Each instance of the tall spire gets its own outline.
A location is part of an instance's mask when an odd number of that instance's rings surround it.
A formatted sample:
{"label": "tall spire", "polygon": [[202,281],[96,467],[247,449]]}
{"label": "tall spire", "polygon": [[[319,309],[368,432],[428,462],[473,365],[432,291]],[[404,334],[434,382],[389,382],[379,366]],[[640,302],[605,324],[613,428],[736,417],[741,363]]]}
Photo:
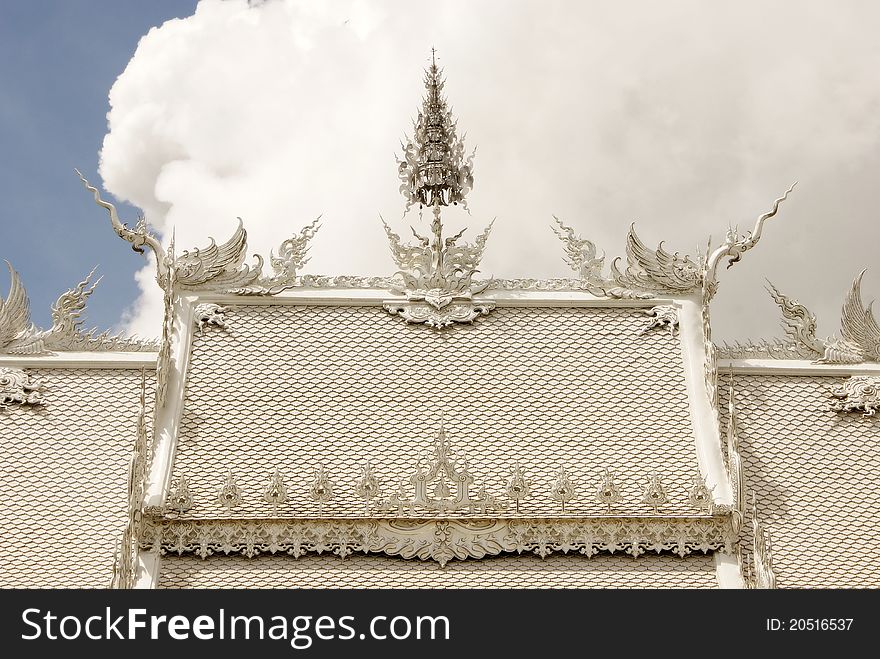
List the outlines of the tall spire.
{"label": "tall spire", "polygon": [[403,144],[403,157],[399,161],[400,190],[406,200],[405,212],[414,205],[438,207],[453,204],[461,204],[466,207],[465,197],[473,185],[473,152],[466,158],[464,142],[457,134],[457,124],[442,93],[444,85],[442,70],[436,64],[436,52],[432,47],[432,63],[425,73],[425,85],[426,91],[422,106],[414,125],[414,135]]}

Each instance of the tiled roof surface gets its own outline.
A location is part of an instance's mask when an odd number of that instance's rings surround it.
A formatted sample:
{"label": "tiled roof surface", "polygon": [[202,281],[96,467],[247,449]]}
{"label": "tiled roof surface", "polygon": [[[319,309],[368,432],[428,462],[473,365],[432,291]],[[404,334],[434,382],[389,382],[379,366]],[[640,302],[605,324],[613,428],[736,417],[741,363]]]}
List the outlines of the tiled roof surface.
{"label": "tiled roof surface", "polygon": [[[256,305],[231,307],[226,314],[229,330],[212,327],[195,336],[174,468],[175,477],[185,474],[195,499],[194,517],[229,516],[215,496],[232,468],[244,500],[231,512],[236,516],[266,515],[261,495],[276,466],[286,481],[289,499],[278,514],[363,516],[365,504],[353,494],[364,461],[369,459],[386,495],[413,474],[419,453],[430,449],[443,418],[452,449],[467,456],[475,491],[483,484],[490,495],[503,496],[507,478],[517,462],[532,483],[530,497],[520,505],[523,516],[559,515],[559,504],[551,499],[551,487],[560,466],[566,467],[578,493],[565,512],[584,515],[605,512],[593,498],[604,467],[614,470],[624,499],[616,514],[646,514],[652,509],[641,502],[642,487],[651,471],[659,473],[672,501],[660,512],[689,513],[686,490],[698,469],[679,340],[660,328],[640,335],[648,320],[643,308],[500,307],[473,325],[457,325],[440,331],[421,325],[408,325],[375,306]],[[335,499],[321,509],[308,496],[313,470],[322,463],[335,487]]]}
{"label": "tiled roof surface", "polygon": [[[828,389],[846,380],[841,377],[770,375],[735,375],[735,393],[740,445],[749,500],[753,491],[756,495],[760,522],[769,531],[772,542],[772,557],[778,587],[804,588],[819,587],[880,587],[880,555],[873,549],[880,544],[880,425],[880,417],[867,418],[858,413],[833,412],[829,407]],[[727,424],[727,376],[722,379],[723,424]],[[743,549],[751,548],[751,520],[745,520]]]}
{"label": "tiled roof surface", "polygon": [[204,560],[192,555],[162,557],[159,588],[718,588],[713,556],[696,555],[683,558],[667,555],[654,555],[636,559],[621,555],[600,555],[589,558],[579,555],[554,555],[543,559],[531,554],[513,555],[451,562],[442,569],[436,562],[354,554],[343,559],[328,555],[310,555],[294,559],[287,556],[262,556],[249,559],[238,555],[210,557]]}
{"label": "tiled roof surface", "polygon": [[[128,466],[135,440],[142,372],[135,369],[104,370],[26,369],[46,382],[42,406],[11,406],[0,414],[0,482],[4,483],[0,505],[0,587],[105,587],[109,586],[117,541],[126,523]],[[153,373],[147,372],[147,394],[151,398],[155,383]]]}

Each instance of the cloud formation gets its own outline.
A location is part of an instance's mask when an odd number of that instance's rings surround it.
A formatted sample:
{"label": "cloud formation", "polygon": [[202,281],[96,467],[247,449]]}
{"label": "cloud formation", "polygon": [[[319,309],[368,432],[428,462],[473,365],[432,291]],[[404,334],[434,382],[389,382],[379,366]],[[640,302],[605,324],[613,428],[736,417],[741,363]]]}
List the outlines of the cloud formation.
{"label": "cloud formation", "polygon": [[[470,146],[478,146],[470,216],[449,214],[450,228],[469,225],[471,237],[498,216],[481,268],[487,276],[567,276],[560,246],[548,227],[555,213],[613,256],[622,254],[626,227],[635,220],[644,241],[692,253],[712,235],[721,240],[730,222],[744,228],[796,179],[799,187],[767,227],[761,244],[723,277],[713,311],[718,339],[778,335],[776,309],[762,288],[763,275],[808,305],[820,317],[820,332],[834,332],[845,290],[860,267],[873,266],[862,285],[866,293],[880,295],[880,226],[874,181],[880,160],[880,48],[871,28],[880,18],[880,4],[869,2],[732,3],[674,2],[575,3],[447,0],[443,2],[282,0],[203,0],[192,17],[168,22],[144,35],[132,60],[113,86],[100,171],[109,192],[139,207],[167,240],[174,227],[179,247],[205,245],[209,235],[225,241],[241,215],[249,232],[250,251],[264,254],[317,215],[325,216],[307,272],[333,274],[390,274],[393,270],[378,213],[401,232],[419,217],[412,212],[403,220],[394,155],[420,104],[422,72],[435,45],[447,77],[446,92]],[[137,275],[143,296],[127,315],[127,329],[147,336],[158,334],[162,300],[147,268]]]}

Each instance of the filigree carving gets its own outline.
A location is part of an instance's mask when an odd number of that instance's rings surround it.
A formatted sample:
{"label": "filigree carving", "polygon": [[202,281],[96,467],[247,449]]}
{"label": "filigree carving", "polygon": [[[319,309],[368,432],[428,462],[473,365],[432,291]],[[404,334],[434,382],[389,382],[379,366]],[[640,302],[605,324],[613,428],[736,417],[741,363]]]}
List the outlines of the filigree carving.
{"label": "filigree carving", "polygon": [[0,367],[0,410],[5,410],[12,405],[31,405],[36,406],[44,404],[42,396],[44,388],[43,380],[32,376],[24,370],[18,368]]}
{"label": "filigree carving", "polygon": [[285,484],[278,469],[276,468],[271,479],[264,490],[263,499],[266,503],[270,504],[273,512],[273,516],[277,515],[277,508],[287,502],[288,498]]}
{"label": "filigree carving", "polygon": [[354,552],[374,553],[436,561],[442,566],[451,560],[477,559],[492,555],[529,552],[543,557],[557,552],[590,555],[621,552],[637,557],[648,552],[672,552],[681,556],[696,552],[731,551],[735,540],[728,515],[694,517],[545,519],[392,520],[220,520],[202,521],[149,518],[143,548],[164,554],[192,553],[203,558],[216,554],[236,554],[252,557],[262,554],[282,552],[297,558],[308,553],[329,553],[344,557]]}
{"label": "filigree carving", "polygon": [[683,295],[705,290],[709,300],[713,297],[717,288],[717,266],[724,259],[728,259],[728,267],[739,261],[744,253],[756,245],[760,239],[764,223],[776,214],[780,203],[785,200],[794,186],[775,202],[772,209],[759,217],[753,230],[741,236],[734,227],[729,229],[724,243],[705,257],[698,255],[696,259],[667,251],[661,242],[656,249],[649,249],[636,233],[634,224],[630,226],[626,241],[626,267],[622,267],[620,257],[612,261],[608,278],[602,275],[604,256],[598,257],[595,244],[575,234],[574,230],[555,218],[558,226],[552,228],[564,245],[567,264],[580,275],[587,289],[595,294],[615,298],[644,298],[660,293]]}
{"label": "filigree carving", "polygon": [[297,274],[309,261],[308,252],[311,240],[320,228],[320,215],[315,220],[301,229],[300,233],[296,234],[282,242],[279,247],[277,257],[274,252],[270,252],[270,264],[275,272],[272,276],[260,278],[252,284],[242,287],[228,289],[227,293],[246,295],[274,295],[298,285],[309,285],[300,281]]}
{"label": "filigree carving", "polygon": [[776,578],[772,562],[772,552],[769,532],[765,531],[759,522],[756,502],[753,494],[752,511],[752,533],[753,537],[752,562],[750,568],[744,576],[744,580],[747,588],[758,589],[776,589]]}
{"label": "filigree carving", "polygon": [[723,244],[710,253],[707,259],[703,276],[703,286],[708,292],[708,297],[711,301],[717,289],[717,268],[723,259],[727,259],[727,268],[731,267],[742,259],[743,254],[754,247],[759,242],[765,222],[776,215],[780,204],[785,201],[797,183],[793,183],[783,195],[775,200],[771,210],[758,217],[755,223],[753,230],[740,235],[737,228],[729,228]]}
{"label": "filigree carving", "polygon": [[207,326],[212,325],[224,329],[228,329],[224,314],[229,310],[228,307],[219,305],[214,303],[205,303],[196,305],[194,312],[194,319],[196,322],[196,328],[199,333],[203,332]]}
{"label": "filigree carving", "polygon": [[164,258],[164,251],[158,238],[148,231],[146,222],[143,217],[139,218],[134,229],[121,222],[114,205],[102,199],[97,188],[91,185],[79,170],[74,170],[86,188],[92,193],[96,204],[108,211],[112,227],[119,237],[130,243],[133,251],[144,255],[144,247],[148,247],[153,253],[156,261],[157,271],[157,277],[160,283],[167,276],[168,264]]}
{"label": "filigree carving", "polygon": [[398,160],[400,182],[400,191],[406,200],[406,211],[415,204],[426,206],[445,206],[451,203],[466,206],[466,195],[473,186],[473,153],[466,157],[464,142],[457,134],[457,123],[448,107],[442,92],[444,85],[442,70],[437,67],[432,50],[432,63],[425,73],[426,94],[414,125],[414,136],[402,144],[403,158]]}
{"label": "filigree carving", "polygon": [[688,491],[688,499],[691,506],[699,511],[704,511],[710,515],[713,513],[714,503],[712,495],[715,485],[711,488],[708,487],[704,478],[699,475],[694,475],[692,487]]}
{"label": "filigree carving", "polygon": [[434,219],[432,225],[432,240],[413,232],[420,244],[403,244],[398,236],[385,224],[394,259],[401,270],[396,274],[403,279],[403,286],[393,286],[392,292],[405,296],[405,300],[388,300],[383,307],[390,313],[398,315],[409,323],[426,324],[439,330],[455,323],[471,323],[480,316],[488,314],[495,306],[495,301],[475,298],[488,284],[475,285],[472,281],[492,227],[491,223],[473,244],[456,245],[463,231],[449,238],[443,238],[439,206],[434,206]]}
{"label": "filigree carving", "polygon": [[670,501],[662,482],[661,478],[657,473],[648,474],[648,483],[643,487],[642,498],[642,502],[652,507],[654,514],[658,514],[658,507]]}
{"label": "filigree carving", "polygon": [[520,467],[519,463],[516,463],[512,472],[507,481],[506,492],[508,499],[514,501],[515,513],[519,515],[519,509],[520,501],[529,497],[531,485],[531,481],[526,479]]}
{"label": "filigree carving", "polygon": [[242,496],[241,491],[231,470],[229,470],[226,481],[218,490],[217,499],[220,504],[230,509],[240,504],[242,500]]}
{"label": "filigree carving", "polygon": [[735,398],[734,380],[732,374],[729,379],[728,402],[728,420],[726,432],[726,447],[727,473],[732,495],[732,518],[735,530],[739,533],[745,511],[745,482],[741,456],[739,451],[738,426]]}
{"label": "filigree carving", "polygon": [[815,363],[842,364],[853,364],[871,361],[880,361],[880,327],[873,315],[872,303],[865,307],[861,297],[861,283],[866,270],[863,270],[854,280],[844,302],[841,317],[841,338],[834,336],[820,340],[816,335],[817,324],[815,315],[795,299],[781,293],[772,283],[768,282],[767,290],[784,315],[782,323],[788,340],[779,341],[729,345],[724,346],[724,354],[731,358],[813,359]]}
{"label": "filigree carving", "polygon": [[189,488],[189,484],[185,475],[181,475],[171,489],[168,495],[166,503],[166,509],[181,515],[194,507],[193,496]]}
{"label": "filigree carving", "polygon": [[504,505],[495,498],[487,494],[482,486],[476,496],[472,496],[470,490],[475,481],[469,471],[466,457],[459,459],[451,447],[444,428],[441,427],[434,440],[432,452],[419,455],[415,472],[408,481],[413,487],[413,496],[407,499],[402,486],[396,496],[380,502],[378,510],[388,512],[396,510],[400,512],[405,508],[412,512],[419,509],[444,513],[466,510],[472,513],[478,510],[482,512],[495,512],[505,509]]}
{"label": "filigree carving", "polygon": [[668,329],[670,336],[674,336],[679,326],[679,316],[677,307],[670,305],[658,305],[644,312],[652,318],[639,333],[644,334],[656,327],[664,327]]}
{"label": "filigree carving", "polygon": [[370,517],[370,507],[372,502],[379,494],[379,482],[373,471],[369,461],[368,460],[361,469],[362,474],[355,486],[355,494],[365,502],[366,515]]}
{"label": "filigree carving", "polygon": [[832,387],[829,393],[831,397],[830,406],[832,410],[843,412],[862,412],[865,417],[875,416],[880,409],[880,376],[851,376],[841,385]]}
{"label": "filigree carving", "polygon": [[552,497],[554,501],[558,501],[561,505],[561,511],[564,515],[566,503],[574,498],[575,494],[575,490],[572,482],[565,468],[561,467],[557,473],[557,476],[552,489]]}
{"label": "filigree carving", "polygon": [[621,501],[622,497],[618,488],[615,482],[614,474],[610,470],[606,468],[603,474],[602,480],[596,491],[596,502],[607,506],[607,512],[610,514],[613,505]]}
{"label": "filigree carving", "polygon": [[323,514],[323,506],[333,499],[334,494],[333,489],[333,485],[325,471],[323,465],[319,465],[315,470],[314,477],[309,489],[309,495],[312,500],[318,502],[319,506],[319,514]]}
{"label": "filigree carving", "polygon": [[210,243],[207,247],[184,251],[174,261],[177,285],[182,289],[207,290],[223,290],[244,287],[254,283],[261,276],[263,261],[259,255],[254,256],[257,262],[254,266],[244,264],[247,246],[247,235],[242,219],[238,217],[238,226],[229,240],[218,246],[213,238],[209,238]]}
{"label": "filigree carving", "polygon": [[49,330],[41,330],[30,322],[29,302],[19,275],[7,261],[10,277],[10,289],[6,300],[0,299],[0,353],[27,355],[43,354],[54,350],[77,351],[152,351],[157,349],[156,343],[112,334],[108,331],[98,333],[97,329],[83,330],[81,317],[88,299],[100,281],[100,277],[92,283],[95,269],[73,288],[60,295],[51,308],[52,325]]}
{"label": "filigree carving", "polygon": [[142,531],[142,508],[146,482],[146,472],[149,448],[148,441],[146,413],[146,373],[142,369],[141,388],[139,399],[139,410],[137,420],[137,433],[128,469],[128,517],[126,526],[119,540],[115,557],[110,588],[129,589],[134,587],[137,575],[138,553],[140,548]]}

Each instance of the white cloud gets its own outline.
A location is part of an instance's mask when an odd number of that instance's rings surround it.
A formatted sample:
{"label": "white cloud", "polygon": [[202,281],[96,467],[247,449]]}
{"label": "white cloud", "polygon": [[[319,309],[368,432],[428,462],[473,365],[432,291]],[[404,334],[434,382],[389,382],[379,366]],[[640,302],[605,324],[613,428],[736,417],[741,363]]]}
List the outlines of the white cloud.
{"label": "white cloud", "polygon": [[[862,287],[880,293],[880,227],[874,209],[880,134],[880,47],[871,30],[880,16],[877,3],[771,3],[635,2],[631,3],[523,2],[365,2],[202,0],[194,16],[151,30],[114,86],[101,167],[106,189],[140,207],[167,239],[175,226],[179,247],[206,244],[208,234],[225,241],[241,215],[250,234],[250,251],[264,253],[321,212],[326,220],[314,242],[310,272],[389,275],[393,270],[378,217],[379,212],[404,231],[394,153],[420,102],[422,71],[435,45],[447,75],[446,91],[471,145],[478,144],[471,217],[449,214],[452,226],[467,223],[473,234],[498,215],[482,271],[499,276],[565,276],[559,245],[549,229],[550,213],[557,213],[613,255],[622,253],[626,225],[635,218],[644,239],[692,252],[711,234],[721,237],[729,221],[744,227],[795,179],[801,181],[794,195],[768,227],[762,244],[724,275],[714,311],[719,337],[775,333],[777,314],[760,286],[763,275],[813,308],[826,332],[834,331],[842,296],[858,267],[874,265]],[[156,286],[141,273],[142,299],[124,320],[133,332],[156,335],[161,315]]]}

